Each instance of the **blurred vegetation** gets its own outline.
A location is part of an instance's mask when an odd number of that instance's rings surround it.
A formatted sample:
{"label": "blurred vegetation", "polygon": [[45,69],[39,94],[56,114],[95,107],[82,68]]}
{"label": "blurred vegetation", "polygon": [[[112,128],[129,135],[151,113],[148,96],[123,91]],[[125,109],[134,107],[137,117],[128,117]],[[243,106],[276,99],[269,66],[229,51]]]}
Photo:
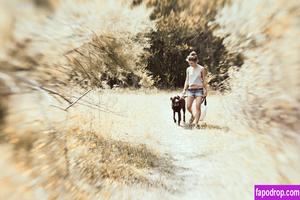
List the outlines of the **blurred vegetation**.
{"label": "blurred vegetation", "polygon": [[[4,121],[4,117],[6,112],[5,113],[6,108],[3,103],[3,102],[0,101],[0,131],[1,129],[1,125],[2,125]],[[0,134],[0,139],[1,137],[1,132]]]}
{"label": "blurred vegetation", "polygon": [[176,87],[182,87],[185,79],[185,69],[188,65],[185,60],[186,56],[193,50],[197,51],[199,58],[199,63],[207,68],[209,75],[209,84],[212,88],[220,90],[224,89],[223,81],[228,78],[227,70],[232,66],[236,66],[240,67],[243,63],[243,59],[242,55],[228,52],[223,44],[224,38],[213,36],[213,28],[208,25],[213,21],[218,9],[227,3],[231,3],[227,0],[198,1],[178,0],[160,0],[133,0],[133,7],[144,3],[149,7],[153,8],[150,18],[156,22],[156,30],[152,30],[147,36],[150,40],[151,46],[145,50],[149,53],[143,58],[147,64],[147,68],[158,80],[156,86],[165,88]]}
{"label": "blurred vegetation", "polygon": [[[140,8],[132,9],[118,1],[115,2],[113,6],[105,0],[77,1],[77,5],[71,0],[60,1],[58,0],[48,0],[42,1],[36,0],[32,0],[27,3],[34,5],[32,10],[28,10],[26,17],[28,17],[26,24],[16,22],[21,20],[21,18],[16,18],[15,27],[12,32],[11,41],[7,41],[8,45],[3,49],[3,55],[0,59],[1,71],[12,74],[20,74],[24,83],[30,84],[35,83],[33,87],[40,86],[50,87],[56,91],[59,89],[65,93],[70,90],[68,88],[78,85],[84,88],[112,88],[113,86],[130,87],[150,87],[154,84],[154,80],[147,70],[145,62],[141,62],[141,58],[144,53],[144,49],[149,45],[145,35],[152,27],[154,23],[149,20],[149,11],[145,8]],[[35,32],[31,32],[32,27],[39,27]],[[14,9],[20,3],[16,1]],[[65,26],[70,23],[73,26]]]}
{"label": "blurred vegetation", "polygon": [[[120,2],[112,7],[105,1],[78,1],[78,6],[68,1],[62,4],[60,0],[32,0],[37,9],[44,8],[55,12],[44,12],[50,18],[46,20],[29,21],[31,27],[40,27],[35,33],[27,32],[21,33],[16,30],[18,37],[14,37],[15,45],[10,45],[14,48],[6,50],[6,59],[0,61],[1,66],[11,66],[9,71],[16,70],[32,70],[36,74],[35,79],[32,72],[27,76],[45,85],[45,79],[56,85],[69,85],[70,81],[75,84],[85,88],[96,87],[111,88],[115,85],[123,87],[150,87],[154,85],[160,88],[171,88],[182,87],[185,79],[185,69],[188,65],[185,60],[186,56],[194,49],[198,54],[200,64],[206,67],[209,73],[208,83],[213,89],[222,90],[224,81],[228,78],[227,70],[234,66],[240,67],[243,63],[243,56],[237,53],[230,53],[223,44],[224,37],[217,37],[212,34],[216,26],[213,22],[218,10],[231,1],[229,0],[205,0],[199,1],[177,0],[127,0],[122,2],[131,2],[132,10]],[[144,7],[140,8],[141,3],[152,9],[150,13]],[[64,24],[72,24],[72,29],[67,28]],[[87,10],[81,4],[87,6],[90,14],[86,15]],[[43,51],[32,51],[41,47]]]}
{"label": "blurred vegetation", "polygon": [[53,10],[57,4],[58,4],[59,0],[32,0],[35,5],[41,8],[50,9],[48,10]]}
{"label": "blurred vegetation", "polygon": [[2,78],[1,76],[2,74],[0,73],[0,142],[3,138],[3,135],[1,130],[2,126],[4,123],[5,116],[7,112],[7,103],[8,97],[7,99],[8,89],[4,83],[4,80],[1,79]]}
{"label": "blurred vegetation", "polygon": [[[15,27],[13,41],[10,49],[6,49],[4,59],[0,59],[0,64],[10,71],[28,71],[28,79],[32,79],[45,86],[46,81],[52,83],[46,85],[59,85],[68,86],[71,82],[85,88],[95,87],[110,88],[114,86],[129,87],[150,87],[154,85],[160,88],[171,88],[182,87],[185,79],[185,69],[188,65],[185,60],[186,56],[194,49],[199,55],[199,63],[207,68],[209,75],[208,82],[213,89],[222,90],[224,81],[228,78],[227,72],[230,67],[243,65],[243,56],[237,53],[230,53],[223,44],[224,37],[217,37],[212,34],[216,26],[213,22],[218,10],[231,1],[229,0],[205,0],[199,1],[177,0],[130,0],[122,1],[131,3],[132,9],[119,2],[112,7],[105,1],[78,1],[78,6],[69,1],[62,3],[58,0],[48,0],[44,1],[32,0],[37,9],[46,8],[55,12],[41,12],[40,20],[28,20],[28,27],[40,27],[34,34],[30,30],[19,32],[25,29],[19,25]],[[153,10],[148,10],[139,4],[144,4]],[[68,28],[64,24],[72,24],[72,28]],[[29,16],[34,16],[31,10]],[[48,16],[46,21],[44,16]]]}
{"label": "blurred vegetation", "polygon": [[[7,112],[7,105],[6,107],[5,103],[1,97],[0,100],[0,143],[5,139],[5,135],[2,132],[2,128],[4,127],[2,127],[5,121],[3,120],[5,120],[5,116]],[[0,83],[1,85],[1,81]]]}
{"label": "blurred vegetation", "polygon": [[[145,64],[141,63],[138,64],[141,56],[139,51],[140,47],[144,45],[144,41],[136,37],[134,40],[131,38],[115,35],[94,35],[91,41],[72,51],[66,56],[69,60],[69,64],[72,71],[70,78],[74,83],[79,84],[83,87],[106,87],[113,88],[115,85],[123,87],[151,87],[154,83],[149,74],[145,68]],[[135,52],[135,54],[132,53],[129,49]]]}

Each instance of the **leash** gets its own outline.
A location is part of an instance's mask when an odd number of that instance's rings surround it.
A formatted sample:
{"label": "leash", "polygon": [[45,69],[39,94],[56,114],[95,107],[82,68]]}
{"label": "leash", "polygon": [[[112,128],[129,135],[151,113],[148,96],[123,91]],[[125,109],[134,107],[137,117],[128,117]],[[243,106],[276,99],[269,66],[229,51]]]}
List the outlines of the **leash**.
{"label": "leash", "polygon": [[205,96],[202,101],[201,104],[204,102],[205,107],[207,104],[206,96]]}

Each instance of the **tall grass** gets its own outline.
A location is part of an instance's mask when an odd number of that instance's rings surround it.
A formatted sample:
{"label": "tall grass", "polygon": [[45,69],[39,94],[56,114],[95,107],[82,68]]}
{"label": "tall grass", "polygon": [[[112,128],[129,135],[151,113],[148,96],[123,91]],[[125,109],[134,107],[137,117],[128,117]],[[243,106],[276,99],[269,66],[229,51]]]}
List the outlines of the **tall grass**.
{"label": "tall grass", "polygon": [[[2,67],[8,68],[12,71],[20,68],[29,71],[27,77],[35,80],[42,84],[56,84],[59,86],[65,84],[69,84],[68,80],[76,75],[75,83],[82,83],[84,79],[89,78],[88,82],[94,86],[101,86],[103,82],[114,82],[109,85],[120,82],[124,85],[145,86],[150,86],[153,84],[149,74],[139,59],[148,43],[142,33],[146,32],[154,25],[148,20],[149,12],[145,7],[141,6],[131,10],[124,2],[118,1],[70,1],[66,0],[59,3],[54,11],[40,11],[29,5],[27,9],[30,14],[15,18],[14,29],[12,32],[12,39],[2,56]],[[134,81],[124,78],[130,75]],[[22,3],[14,3],[17,8]],[[34,15],[37,19],[32,19]],[[28,67],[24,66],[28,63]]]}
{"label": "tall grass", "polygon": [[[290,0],[285,2],[281,1],[242,1],[236,0],[230,5],[225,6],[217,15],[215,23],[219,25],[218,31],[217,29],[214,34],[225,38],[224,43],[231,52],[238,52],[243,54],[245,58],[245,62],[239,71],[231,75],[232,92],[230,94],[230,100],[227,106],[232,108],[231,113],[241,121],[246,123],[256,130],[271,133],[285,135],[293,135],[298,134],[300,117],[299,113],[300,103],[299,81],[300,69],[300,42],[298,38],[300,31],[300,18],[299,13],[300,5],[299,1]],[[243,116],[243,120],[239,119]]]}
{"label": "tall grass", "polygon": [[214,32],[217,36],[225,37],[224,43],[229,51],[242,53],[244,57],[244,63],[238,71],[231,69],[230,78],[230,83],[232,90],[225,98],[225,108],[232,124],[231,128],[243,133],[248,132],[259,137],[259,142],[265,145],[269,150],[269,155],[276,163],[276,168],[277,172],[281,177],[281,182],[289,183],[293,183],[296,175],[291,172],[295,169],[299,167],[300,156],[295,152],[300,152],[300,137],[299,133],[300,109],[300,83],[299,79],[300,73],[300,41],[298,37],[300,33],[300,3],[296,0],[283,1],[277,0],[273,1],[261,1],[257,0],[249,1],[236,0],[230,5],[224,7],[218,14],[215,22],[220,28]]}

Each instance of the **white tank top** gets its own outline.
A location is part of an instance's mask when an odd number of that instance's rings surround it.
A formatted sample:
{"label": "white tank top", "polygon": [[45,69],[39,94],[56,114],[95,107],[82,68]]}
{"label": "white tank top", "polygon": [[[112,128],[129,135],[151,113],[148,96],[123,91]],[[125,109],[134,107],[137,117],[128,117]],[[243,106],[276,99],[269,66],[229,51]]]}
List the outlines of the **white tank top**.
{"label": "white tank top", "polygon": [[200,65],[196,65],[198,66],[194,68],[190,66],[187,68],[188,82],[189,87],[193,85],[201,87],[203,87],[203,82],[201,74],[204,69],[205,68]]}

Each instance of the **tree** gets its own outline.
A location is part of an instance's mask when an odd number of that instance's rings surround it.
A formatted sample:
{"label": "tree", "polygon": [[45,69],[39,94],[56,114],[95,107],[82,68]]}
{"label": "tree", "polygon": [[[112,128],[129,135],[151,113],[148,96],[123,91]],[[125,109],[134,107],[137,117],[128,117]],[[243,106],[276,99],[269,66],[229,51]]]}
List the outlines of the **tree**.
{"label": "tree", "polygon": [[150,18],[156,22],[156,29],[151,31],[148,35],[150,42],[150,47],[146,49],[149,53],[147,61],[147,68],[157,79],[156,86],[161,87],[182,87],[185,77],[185,68],[188,66],[185,59],[189,52],[195,50],[198,54],[200,64],[206,67],[210,75],[209,83],[211,87],[216,88],[223,89],[222,82],[228,77],[227,72],[228,68],[232,66],[241,66],[243,62],[242,56],[238,54],[233,54],[229,53],[223,44],[223,38],[214,36],[213,29],[209,26],[209,22],[213,21],[218,9],[228,2],[224,0],[203,1],[199,2],[183,0],[174,0],[170,1],[164,0],[160,1],[152,0],[144,0],[132,1],[134,6],[143,3],[150,7],[154,7]]}

